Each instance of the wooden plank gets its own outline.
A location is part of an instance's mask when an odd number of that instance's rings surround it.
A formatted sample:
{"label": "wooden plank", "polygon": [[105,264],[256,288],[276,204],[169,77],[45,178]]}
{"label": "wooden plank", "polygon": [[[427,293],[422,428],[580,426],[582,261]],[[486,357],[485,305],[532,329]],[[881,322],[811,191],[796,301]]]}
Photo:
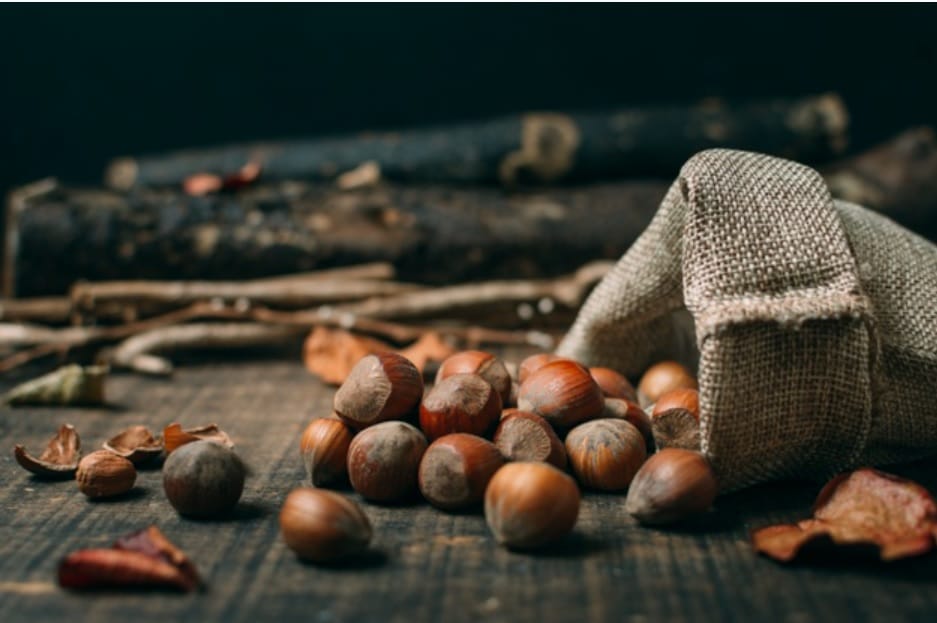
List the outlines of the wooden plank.
{"label": "wooden plank", "polygon": [[[937,555],[890,566],[782,567],[752,554],[746,535],[751,528],[804,516],[818,488],[813,484],[772,485],[721,499],[716,510],[694,529],[664,531],[643,529],[623,514],[621,495],[586,494],[575,535],[555,549],[539,554],[515,554],[495,547],[479,514],[446,515],[422,504],[401,507],[364,506],[375,527],[374,553],[357,565],[322,568],[299,563],[278,538],[277,512],[286,493],[304,480],[297,441],[310,416],[329,413],[332,390],[311,379],[298,362],[274,361],[182,365],[172,381],[115,375],[107,386],[115,409],[0,409],[0,445],[8,450],[0,459],[0,621],[211,621],[301,620],[320,622],[359,621],[650,621],[935,620],[937,595],[929,586],[937,570]],[[88,451],[119,429],[139,422],[158,429],[173,420],[191,425],[216,421],[231,434],[254,471],[233,521],[194,521],[178,518],[163,496],[159,471],[141,471],[135,496],[118,502],[88,502],[71,482],[39,482],[16,465],[9,450],[17,442],[37,450],[61,422],[76,424]],[[76,548],[108,545],[116,537],[154,522],[192,557],[209,584],[206,593],[189,595],[119,592],[86,595],[64,592],[54,584],[57,560]],[[932,465],[914,473],[933,489],[937,472]]]}

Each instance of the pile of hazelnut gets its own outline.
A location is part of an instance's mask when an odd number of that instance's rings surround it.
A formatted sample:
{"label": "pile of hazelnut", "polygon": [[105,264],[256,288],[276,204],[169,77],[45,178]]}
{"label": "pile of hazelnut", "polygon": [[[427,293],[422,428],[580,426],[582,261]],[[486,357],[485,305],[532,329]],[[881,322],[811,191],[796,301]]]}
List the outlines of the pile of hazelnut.
{"label": "pile of hazelnut", "polygon": [[717,484],[707,460],[699,453],[698,397],[696,379],[680,364],[665,361],[648,369],[636,390],[624,376],[609,368],[588,368],[572,360],[549,354],[532,355],[518,365],[516,382],[504,362],[487,352],[465,351],[451,356],[440,365],[434,385],[425,393],[422,374],[410,361],[396,353],[376,353],[360,359],[334,397],[334,415],[313,420],[301,436],[301,451],[311,486],[292,490],[282,508],[280,522],[285,543],[303,559],[322,562],[363,551],[373,534],[365,513],[349,497],[323,489],[348,483],[367,502],[401,503],[419,495],[444,512],[483,506],[487,524],[498,543],[513,549],[536,548],[558,540],[572,530],[579,514],[580,488],[628,492],[624,509],[643,524],[671,523],[709,509],[717,493]]}

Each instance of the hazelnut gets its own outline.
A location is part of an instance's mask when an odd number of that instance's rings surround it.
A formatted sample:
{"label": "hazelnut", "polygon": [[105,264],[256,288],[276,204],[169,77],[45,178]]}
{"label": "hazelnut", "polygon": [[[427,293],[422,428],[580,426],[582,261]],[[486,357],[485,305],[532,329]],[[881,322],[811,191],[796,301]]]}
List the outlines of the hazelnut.
{"label": "hazelnut", "polygon": [[426,437],[416,428],[404,422],[391,421],[372,426],[357,434],[352,441],[348,453],[348,474],[352,487],[366,499],[381,502],[391,502],[403,500],[414,494],[417,489],[419,464],[427,447]]}
{"label": "hazelnut", "polygon": [[573,428],[566,437],[565,444],[572,470],[581,484],[586,487],[609,491],[618,491],[626,489],[647,456],[645,443],[638,429],[623,419],[608,418],[590,421]]}
{"label": "hazelnut", "polygon": [[654,404],[653,415],[656,416],[667,410],[675,408],[679,408],[687,410],[699,421],[699,393],[697,390],[688,388],[679,388],[670,391],[660,396]]}
{"label": "hazelnut", "polygon": [[514,409],[505,411],[495,432],[493,441],[504,457],[511,461],[546,462],[564,470],[567,463],[566,451],[558,436],[546,420],[535,414]]}
{"label": "hazelnut", "polygon": [[372,528],[368,519],[359,506],[345,496],[329,491],[304,487],[295,489],[288,495],[281,509],[279,521],[284,541],[301,559],[316,562],[327,562],[357,554],[365,550],[372,537]]}
{"label": "hazelnut", "polygon": [[677,448],[689,450],[699,450],[701,445],[700,438],[700,425],[698,420],[688,409],[673,408],[654,414],[651,420],[653,434],[657,448]]}
{"label": "hazelnut", "polygon": [[489,383],[498,392],[503,405],[510,403],[512,379],[504,363],[493,355],[482,351],[463,351],[452,355],[444,360],[438,370],[434,382],[438,384],[444,379],[455,374],[477,374]]}
{"label": "hazelnut", "polygon": [[343,421],[356,431],[381,422],[405,417],[416,407],[423,394],[423,382],[421,372],[406,357],[390,352],[382,352],[363,357],[353,368],[334,396],[334,410]]}
{"label": "hazelnut", "polygon": [[632,401],[637,401],[637,395],[635,390],[631,383],[622,375],[613,369],[605,367],[592,367],[588,370],[606,397],[625,399]]}
{"label": "hazelnut", "polygon": [[511,548],[525,549],[539,547],[560,539],[572,530],[578,517],[580,498],[579,490],[574,480],[568,475],[549,464],[540,462],[519,462],[506,464],[494,475],[485,493],[485,515],[487,524],[498,543]]}
{"label": "hazelnut", "polygon": [[499,395],[486,380],[475,374],[457,374],[445,378],[432,388],[423,400],[420,409],[420,426],[429,439],[433,440],[450,433],[463,432],[482,436],[491,429],[500,416],[502,407]]}
{"label": "hazelnut", "polygon": [[521,385],[518,397],[518,406],[520,410],[532,412],[542,417],[555,427],[570,427],[598,416],[604,407],[604,397],[601,390],[586,368],[570,360],[561,359],[546,364],[529,375]]}
{"label": "hazelnut", "polygon": [[462,433],[456,433],[441,437],[429,445],[421,461],[419,471],[419,488],[423,495],[432,505],[445,510],[456,510],[472,506],[481,502],[488,484],[494,474],[505,462],[499,450],[490,442],[478,436]]}
{"label": "hazelnut", "polygon": [[300,448],[307,476],[313,486],[323,486],[339,484],[347,479],[347,454],[354,434],[341,420],[329,417],[316,419],[309,424],[303,433],[300,443]]}
{"label": "hazelnut", "polygon": [[628,493],[624,509],[643,524],[664,524],[673,523],[708,510],[718,494],[718,485],[709,462],[699,452],[670,448],[659,451],[644,464],[635,476]]}
{"label": "hazelnut", "polygon": [[518,375],[517,380],[519,384],[523,383],[529,375],[548,363],[558,360],[563,358],[558,355],[551,353],[539,353],[525,358],[520,364],[518,368]]}
{"label": "hazelnut", "polygon": [[163,467],[163,486],[168,500],[180,515],[196,518],[204,518],[220,515],[234,508],[241,496],[246,475],[246,468],[235,452],[217,443],[203,440],[184,444],[169,455]]}
{"label": "hazelnut", "polygon": [[111,497],[123,494],[131,490],[135,484],[136,474],[136,469],[131,461],[105,449],[90,453],[79,461],[75,475],[79,490],[88,497],[93,499]]}
{"label": "hazelnut", "polygon": [[664,361],[651,366],[645,373],[639,382],[638,393],[641,404],[646,406],[655,403],[661,396],[675,389],[683,388],[698,389],[697,381],[686,367],[674,361]]}
{"label": "hazelnut", "polygon": [[601,418],[612,418],[623,419],[636,427],[643,437],[648,453],[652,452],[656,446],[652,429],[651,417],[636,403],[625,399],[611,398],[606,398]]}

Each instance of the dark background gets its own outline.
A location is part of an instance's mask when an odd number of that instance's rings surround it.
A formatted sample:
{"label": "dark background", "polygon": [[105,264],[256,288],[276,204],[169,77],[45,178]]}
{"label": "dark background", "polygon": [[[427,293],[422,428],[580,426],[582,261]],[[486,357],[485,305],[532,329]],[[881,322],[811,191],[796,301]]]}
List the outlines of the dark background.
{"label": "dark background", "polygon": [[937,122],[937,9],[933,6],[804,5],[762,6],[453,5],[197,6],[173,5],[75,6],[36,5],[0,7],[0,83],[3,89],[0,141],[5,164],[0,170],[0,191],[48,174],[81,183],[99,182],[105,163],[113,156],[228,141],[336,133],[470,119],[529,109],[591,109],[692,101],[705,96],[745,97],[805,94],[833,90],[842,93],[853,115],[853,147],[860,148],[913,124]]}

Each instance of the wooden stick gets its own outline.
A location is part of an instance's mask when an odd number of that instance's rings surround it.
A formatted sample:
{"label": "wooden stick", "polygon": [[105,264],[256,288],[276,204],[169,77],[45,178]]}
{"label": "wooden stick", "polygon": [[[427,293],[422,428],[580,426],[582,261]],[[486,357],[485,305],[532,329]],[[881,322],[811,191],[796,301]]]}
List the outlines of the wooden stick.
{"label": "wooden stick", "polygon": [[802,161],[817,162],[843,150],[848,115],[839,97],[829,94],[804,98],[731,103],[710,99],[691,106],[677,106],[581,114],[529,113],[487,121],[439,128],[357,136],[236,145],[117,160],[110,165],[105,177],[111,187],[124,190],[136,186],[180,185],[190,175],[206,172],[223,178],[237,174],[248,163],[260,165],[264,179],[330,180],[370,162],[384,179],[408,182],[459,183],[498,183],[508,185],[642,175],[676,176],[680,165],[696,151],[723,145],[789,156]]}

